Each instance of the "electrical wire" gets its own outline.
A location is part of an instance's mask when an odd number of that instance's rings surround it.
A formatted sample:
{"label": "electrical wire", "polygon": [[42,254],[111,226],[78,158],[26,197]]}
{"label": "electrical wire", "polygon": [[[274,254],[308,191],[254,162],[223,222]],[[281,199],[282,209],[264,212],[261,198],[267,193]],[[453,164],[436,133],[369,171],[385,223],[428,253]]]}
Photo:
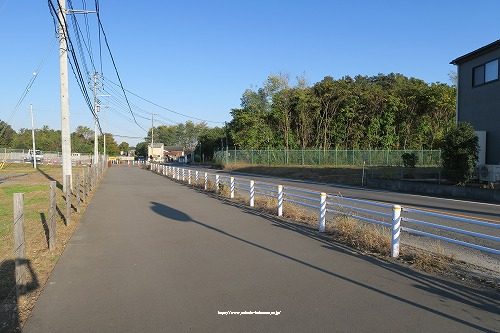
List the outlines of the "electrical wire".
{"label": "electrical wire", "polygon": [[129,102],[121,79],[112,53],[109,44],[106,33],[105,33],[101,20],[100,21],[99,5],[97,0],[95,0],[95,2],[97,17],[99,27],[102,32],[104,39],[106,45],[113,65],[122,90],[124,96],[129,107],[130,113],[131,113],[135,123],[138,126],[146,132],[147,132],[137,121],[134,114],[131,109],[130,103]]}
{"label": "electrical wire", "polygon": [[[124,90],[138,98],[155,106],[178,115],[191,119],[205,122],[210,123],[224,124],[224,122],[213,121],[199,118],[187,115],[167,108],[151,101],[134,93],[129,90],[126,89]],[[104,80],[110,83],[118,86],[118,84],[110,80],[105,77],[103,77]]]}
{"label": "electrical wire", "polygon": [[53,40],[46,55],[42,59],[35,72],[34,72],[22,94],[16,105],[11,113],[10,117],[7,120],[4,125],[0,130],[0,137],[2,137],[7,127],[8,123],[10,123],[15,114],[29,92],[40,72],[55,44],[55,40]]}
{"label": "electrical wire", "polygon": [[[90,111],[93,115],[97,123],[100,133],[103,134],[102,129],[96,112],[93,107],[92,102],[88,93],[86,84],[81,71],[73,44],[68,32],[67,26],[67,22],[64,14],[62,17],[63,23],[57,12],[58,12],[55,7],[51,0],[48,1],[50,12],[53,18],[54,22],[58,21],[58,26],[63,26],[63,38],[66,40],[68,52],[72,57],[68,59],[70,64],[74,75],[77,80],[78,85],[86,103]],[[62,7],[59,0],[57,0],[58,8],[59,11],[62,11]],[[57,32],[57,25],[56,30]]]}

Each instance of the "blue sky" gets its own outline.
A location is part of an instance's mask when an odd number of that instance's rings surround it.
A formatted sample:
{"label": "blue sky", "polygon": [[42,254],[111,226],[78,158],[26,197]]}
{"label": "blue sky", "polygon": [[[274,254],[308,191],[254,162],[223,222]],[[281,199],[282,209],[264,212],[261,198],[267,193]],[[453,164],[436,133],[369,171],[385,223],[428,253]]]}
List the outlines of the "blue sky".
{"label": "blue sky", "polygon": [[[398,73],[432,82],[450,83],[448,73],[456,68],[448,63],[457,57],[500,39],[500,2],[496,0],[459,1],[383,1],[354,0],[346,1],[271,1],[160,1],[100,0],[100,15],[124,88],[170,110],[208,121],[208,126],[218,126],[231,119],[230,109],[239,107],[241,94],[248,88],[260,87],[269,75],[282,72],[294,77],[303,74],[311,85],[328,75],[335,77]],[[53,21],[46,1],[0,0],[1,81],[0,119],[7,122],[16,130],[31,127],[28,105],[33,104],[36,129],[45,125],[60,130],[59,63]],[[118,143],[125,141],[135,145],[151,126],[150,112],[157,113],[155,126],[176,124],[190,119],[129,96],[139,127],[133,120],[117,90],[112,98],[102,97],[108,106],[105,121],[102,113],[101,125],[115,136]],[[70,72],[70,118],[72,131],[79,125],[93,128],[93,118],[85,103],[74,77]],[[88,14],[94,61],[100,73],[96,16]],[[103,42],[103,76],[113,82],[119,82]],[[34,72],[43,60],[43,64],[31,89],[19,107],[15,108]],[[74,9],[82,9],[85,2],[88,9],[93,9],[94,0],[72,0]],[[77,18],[83,30],[85,21],[82,14]]]}

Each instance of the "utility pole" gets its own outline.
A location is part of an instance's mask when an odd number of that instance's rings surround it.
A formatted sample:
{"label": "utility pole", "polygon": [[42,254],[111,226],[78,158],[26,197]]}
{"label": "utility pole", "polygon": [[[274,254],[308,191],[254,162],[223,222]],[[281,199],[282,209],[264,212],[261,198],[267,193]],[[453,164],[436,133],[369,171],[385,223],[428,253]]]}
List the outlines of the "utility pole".
{"label": "utility pole", "polygon": [[36,147],[35,142],[34,123],[33,111],[32,104],[30,104],[30,108],[32,127],[32,152],[34,169],[37,169],[36,161],[36,157],[35,148]]}
{"label": "utility pole", "polygon": [[153,140],[154,134],[154,115],[156,114],[152,113],[152,124],[151,139],[151,146],[153,149],[154,138]]}
{"label": "utility pole", "polygon": [[98,163],[98,132],[97,134],[98,128],[98,119],[97,115],[99,110],[98,111],[97,98],[97,79],[98,73],[96,72],[95,71],[93,76],[94,82],[93,88],[94,98],[94,129],[95,127],[94,134],[94,164],[97,165]]}
{"label": "utility pole", "polygon": [[107,161],[106,143],[106,114],[105,112],[106,106],[104,106],[104,112],[103,110],[104,116],[104,125],[103,142],[103,152],[105,161]]}
{"label": "utility pole", "polygon": [[[71,151],[69,107],[68,73],[67,43],[65,38],[67,33],[65,23],[66,25],[66,0],[58,0],[60,7],[58,15],[60,24],[59,25],[59,44],[60,76],[60,93],[61,115],[61,128],[62,150],[63,178],[63,193],[66,193],[67,186],[71,186],[72,178]],[[67,177],[69,174],[70,184],[67,184]]]}

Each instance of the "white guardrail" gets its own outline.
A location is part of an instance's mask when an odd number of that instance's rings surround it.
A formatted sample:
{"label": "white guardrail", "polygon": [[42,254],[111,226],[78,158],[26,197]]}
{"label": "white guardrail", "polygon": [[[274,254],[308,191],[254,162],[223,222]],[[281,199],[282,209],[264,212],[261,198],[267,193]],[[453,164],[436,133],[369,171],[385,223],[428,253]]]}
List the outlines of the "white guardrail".
{"label": "white guardrail", "polygon": [[[326,228],[327,213],[348,216],[362,221],[387,227],[391,232],[391,257],[399,257],[400,239],[401,231],[417,235],[424,236],[499,255],[500,237],[485,233],[500,229],[500,224],[459,217],[410,208],[403,208],[399,205],[388,204],[350,198],[292,187],[279,185],[214,173],[202,172],[195,170],[166,165],[150,163],[150,170],[172,179],[208,190],[211,184],[216,194],[220,194],[221,188],[226,186],[229,190],[229,197],[234,199],[236,190],[240,194],[248,195],[249,205],[253,208],[256,195],[264,196],[276,199],[278,216],[283,216],[283,203],[287,202],[314,210],[318,213],[318,230],[323,233]],[[472,225],[486,232],[479,232],[462,229],[467,225]],[[461,227],[444,225],[443,221],[454,223]],[[456,235],[461,235],[466,238],[462,240],[456,239]],[[412,225],[421,226],[422,230],[411,228]],[[477,244],[477,239],[481,239],[484,245]],[[440,235],[434,231],[439,230]]]}

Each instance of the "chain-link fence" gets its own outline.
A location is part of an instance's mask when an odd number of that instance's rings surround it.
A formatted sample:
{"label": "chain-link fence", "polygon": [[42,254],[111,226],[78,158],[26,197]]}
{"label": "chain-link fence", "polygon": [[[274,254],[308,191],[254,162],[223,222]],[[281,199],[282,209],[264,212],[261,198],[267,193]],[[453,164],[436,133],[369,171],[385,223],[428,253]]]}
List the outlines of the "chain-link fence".
{"label": "chain-link fence", "polygon": [[[0,163],[5,161],[5,163],[32,163],[29,149],[18,149],[0,148]],[[43,156],[41,162],[43,164],[62,164],[62,152],[47,151],[43,151],[42,154]],[[94,155],[90,154],[72,153],[71,160],[73,165],[87,164],[91,162]]]}
{"label": "chain-link fence", "polygon": [[417,157],[417,161],[416,166],[437,167],[441,166],[441,150],[271,150],[248,150],[227,149],[214,152],[214,158],[216,162],[224,164],[234,164],[238,163],[276,165],[323,165],[346,166],[361,166],[364,164],[368,166],[399,166],[403,165],[403,160],[402,155],[406,153],[413,154]]}

